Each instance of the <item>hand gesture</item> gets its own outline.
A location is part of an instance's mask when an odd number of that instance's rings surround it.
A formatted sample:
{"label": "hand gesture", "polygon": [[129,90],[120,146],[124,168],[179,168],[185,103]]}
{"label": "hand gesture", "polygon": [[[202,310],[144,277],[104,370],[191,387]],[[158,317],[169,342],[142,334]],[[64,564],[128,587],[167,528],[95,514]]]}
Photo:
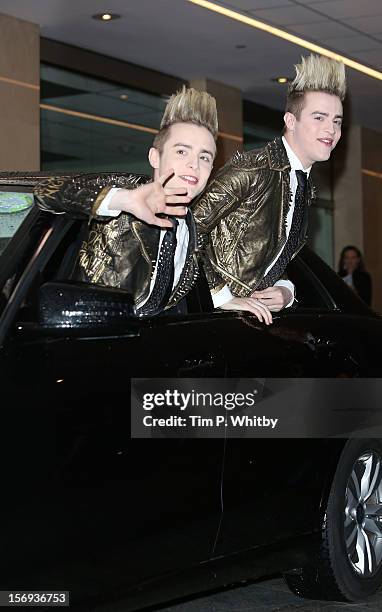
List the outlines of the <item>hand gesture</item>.
{"label": "hand gesture", "polygon": [[174,226],[169,219],[162,218],[157,216],[159,213],[174,216],[185,216],[187,213],[187,206],[191,200],[187,193],[187,187],[166,187],[165,185],[174,174],[174,170],[170,169],[157,180],[132,190],[125,189],[121,189],[116,192],[109,203],[109,209],[119,210],[131,213],[137,218],[149,224],[155,225],[165,228],[170,228]]}

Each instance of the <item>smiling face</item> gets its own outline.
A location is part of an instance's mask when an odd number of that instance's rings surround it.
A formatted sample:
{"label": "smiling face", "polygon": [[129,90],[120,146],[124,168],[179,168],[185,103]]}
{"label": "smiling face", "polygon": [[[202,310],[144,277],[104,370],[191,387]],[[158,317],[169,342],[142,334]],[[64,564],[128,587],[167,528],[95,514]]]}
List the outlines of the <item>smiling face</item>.
{"label": "smiling face", "polygon": [[286,128],[285,137],[294,152],[300,160],[305,169],[309,167],[315,162],[328,160],[332,151],[337,144],[341,136],[342,112],[342,103],[338,97],[324,92],[305,92],[303,106],[298,118],[290,112],[286,113],[284,117]]}
{"label": "smiling face", "polygon": [[166,187],[186,187],[188,196],[194,198],[204,189],[211,172],[216,151],[214,138],[207,128],[189,123],[176,123],[169,128],[169,132],[160,152],[157,148],[151,148],[149,154],[149,161],[154,170],[154,179],[156,180],[170,169],[174,168],[174,176],[166,183]]}

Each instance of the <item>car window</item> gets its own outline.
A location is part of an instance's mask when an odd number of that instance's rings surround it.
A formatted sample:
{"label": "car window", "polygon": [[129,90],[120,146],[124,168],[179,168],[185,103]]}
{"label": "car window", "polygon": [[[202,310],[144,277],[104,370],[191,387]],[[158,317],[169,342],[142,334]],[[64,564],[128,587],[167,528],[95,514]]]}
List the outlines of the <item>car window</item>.
{"label": "car window", "polygon": [[[295,284],[297,302],[296,303],[297,308],[302,309],[319,309],[334,310],[335,304],[323,284],[305,260],[304,254],[291,261],[287,269],[287,277]],[[188,312],[212,312],[214,308],[211,296],[202,266],[200,266],[200,275],[196,285],[187,297]],[[283,311],[287,314],[289,310]]]}

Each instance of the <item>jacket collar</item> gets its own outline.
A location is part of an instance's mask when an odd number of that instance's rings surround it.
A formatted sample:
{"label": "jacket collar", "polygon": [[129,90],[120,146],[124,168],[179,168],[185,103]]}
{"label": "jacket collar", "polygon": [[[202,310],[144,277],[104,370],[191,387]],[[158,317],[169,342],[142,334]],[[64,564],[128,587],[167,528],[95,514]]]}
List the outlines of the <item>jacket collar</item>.
{"label": "jacket collar", "polygon": [[[265,146],[265,151],[267,155],[270,169],[278,171],[291,171],[291,165],[287,153],[282,141],[281,137],[277,137]],[[316,197],[316,191],[309,173],[308,178],[309,200],[309,205]]]}
{"label": "jacket collar", "polygon": [[273,141],[269,142],[265,147],[265,151],[267,155],[270,169],[279,171],[290,170],[291,166],[284,146],[281,137],[276,137]]}

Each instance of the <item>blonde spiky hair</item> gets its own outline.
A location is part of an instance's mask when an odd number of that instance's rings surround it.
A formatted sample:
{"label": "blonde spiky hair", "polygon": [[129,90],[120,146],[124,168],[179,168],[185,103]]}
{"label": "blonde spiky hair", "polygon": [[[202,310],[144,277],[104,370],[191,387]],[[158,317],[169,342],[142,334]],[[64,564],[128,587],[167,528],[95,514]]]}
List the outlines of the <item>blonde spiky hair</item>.
{"label": "blonde spiky hair", "polygon": [[292,83],[290,83],[288,90],[288,95],[310,91],[322,91],[338,97],[342,101],[345,99],[346,87],[345,68],[343,63],[323,56],[311,54],[310,56],[301,58],[301,64],[295,65],[296,72],[296,76]]}
{"label": "blonde spiky hair", "polygon": [[169,127],[174,124],[179,123],[189,123],[204,127],[209,130],[215,140],[217,139],[218,129],[218,124],[216,102],[215,98],[204,91],[198,91],[193,88],[186,88],[184,85],[181,90],[172,95],[166,106],[160,125],[160,130],[154,140],[153,146],[161,150],[166,139]]}

